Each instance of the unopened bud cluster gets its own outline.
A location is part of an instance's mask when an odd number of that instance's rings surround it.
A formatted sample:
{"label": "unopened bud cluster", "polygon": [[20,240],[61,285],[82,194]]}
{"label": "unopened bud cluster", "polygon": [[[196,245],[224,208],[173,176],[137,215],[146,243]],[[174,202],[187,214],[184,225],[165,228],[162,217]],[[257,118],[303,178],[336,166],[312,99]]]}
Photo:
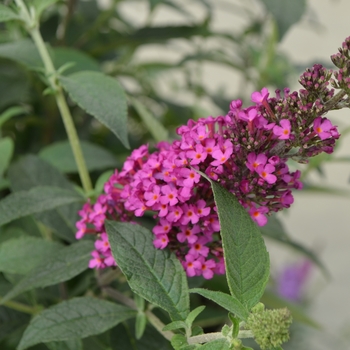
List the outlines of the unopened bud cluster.
{"label": "unopened bud cluster", "polygon": [[292,323],[292,319],[290,311],[286,308],[281,309],[269,310],[261,309],[263,310],[256,310],[251,313],[246,323],[245,328],[251,330],[253,333],[255,341],[258,343],[262,350],[267,350],[279,346],[289,340],[289,328]]}

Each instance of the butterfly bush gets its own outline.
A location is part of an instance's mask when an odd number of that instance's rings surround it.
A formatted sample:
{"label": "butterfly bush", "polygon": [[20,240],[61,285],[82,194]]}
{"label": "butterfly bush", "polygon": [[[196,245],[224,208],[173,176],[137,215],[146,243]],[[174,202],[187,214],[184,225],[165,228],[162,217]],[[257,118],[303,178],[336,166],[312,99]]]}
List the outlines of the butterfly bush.
{"label": "butterfly bush", "polygon": [[294,202],[292,190],[301,190],[300,170],[290,171],[287,162],[290,158],[302,163],[321,152],[332,153],[339,134],[336,128],[324,115],[334,107],[334,89],[329,87],[330,80],[335,88],[350,87],[350,81],[344,73],[346,63],[343,55],[348,54],[349,42],[347,38],[342,54],[331,56],[341,69],[334,74],[339,83],[331,80],[332,72],[319,65],[315,65],[300,77],[300,82],[304,89],[290,93],[289,89],[284,89],[283,94],[278,90],[273,98],[266,87],[251,95],[252,105],[244,109],[241,100],[232,101],[227,115],[192,120],[177,129],[178,139],[172,142],[160,142],[152,152],[146,144],[133,151],[126,160],[121,171],[116,170],[104,187],[104,191],[94,204],[87,202],[79,213],[81,220],[77,222],[77,240],[90,233],[97,237],[89,268],[103,268],[116,265],[112,256],[104,224],[106,219],[111,220],[134,222],[136,217],[141,217],[146,213],[153,215],[156,223],[153,229],[155,247],[159,249],[168,248],[174,252],[190,277],[202,275],[206,280],[225,271],[219,221],[210,183],[198,172],[203,172],[236,196],[258,226],[266,225],[269,215],[289,207]]}

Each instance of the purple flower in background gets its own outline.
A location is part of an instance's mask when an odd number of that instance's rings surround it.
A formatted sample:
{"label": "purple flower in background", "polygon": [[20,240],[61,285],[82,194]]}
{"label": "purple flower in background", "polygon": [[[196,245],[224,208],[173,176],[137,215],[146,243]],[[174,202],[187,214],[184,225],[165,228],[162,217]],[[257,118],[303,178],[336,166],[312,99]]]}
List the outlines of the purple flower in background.
{"label": "purple flower in background", "polygon": [[310,275],[312,264],[311,260],[304,260],[304,261],[292,264],[284,268],[277,278],[277,293],[282,297],[291,301],[297,302],[302,299],[304,287]]}

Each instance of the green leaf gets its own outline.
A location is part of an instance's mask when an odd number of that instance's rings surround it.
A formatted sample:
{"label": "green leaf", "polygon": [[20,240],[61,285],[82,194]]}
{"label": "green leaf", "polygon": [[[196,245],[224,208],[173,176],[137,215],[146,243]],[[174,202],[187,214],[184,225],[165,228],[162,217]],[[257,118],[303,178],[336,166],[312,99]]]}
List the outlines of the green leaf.
{"label": "green leaf", "polygon": [[173,349],[170,344],[154,327],[150,325],[146,325],[145,331],[142,338],[138,340],[134,338],[135,330],[135,323],[132,319],[119,325],[111,330],[110,341],[113,350],[149,350],[153,349],[162,350],[169,350]]}
{"label": "green leaf", "polygon": [[144,105],[137,100],[133,98],[132,97],[131,101],[134,107],[144,123],[146,127],[151,134],[155,141],[160,142],[168,139],[168,130],[150,113]]}
{"label": "green leaf", "polygon": [[306,10],[306,0],[297,0],[293,1],[285,0],[262,0],[262,2],[265,6],[268,11],[273,15],[276,21],[278,27],[279,37],[280,42],[284,36],[288,31],[291,26],[299,21]]}
{"label": "green leaf", "polygon": [[5,5],[1,5],[0,3],[0,24],[1,22],[5,22],[7,21],[20,19],[20,17],[13,11],[7,6]]}
{"label": "green leaf", "polygon": [[54,167],[43,160],[34,155],[28,155],[23,157],[18,161],[11,165],[8,172],[8,176],[11,184],[11,188],[14,192],[26,190],[39,186],[48,186],[59,187],[68,190],[74,190],[73,184],[69,182],[67,178]]}
{"label": "green leaf", "polygon": [[93,241],[81,241],[61,249],[55,254],[43,261],[38,265],[25,277],[7,294],[1,299],[1,304],[22,293],[29,290],[40,287],[42,288],[69,280],[82,272],[88,268],[88,263],[91,257],[91,252],[93,249]]}
{"label": "green leaf", "polygon": [[143,336],[147,322],[147,318],[145,314],[142,311],[141,313],[139,312],[136,317],[135,328],[135,335],[136,339],[141,339],[142,335]]}
{"label": "green leaf", "polygon": [[162,330],[165,331],[170,331],[180,329],[186,329],[188,328],[186,322],[182,321],[174,321],[164,326]]}
{"label": "green leaf", "polygon": [[0,226],[22,217],[49,210],[67,204],[75,202],[82,202],[82,198],[81,195],[74,191],[64,189],[57,187],[39,186],[27,191],[21,191],[13,193],[9,195],[0,201]]}
{"label": "green leaf", "polygon": [[74,65],[66,70],[61,74],[66,75],[72,74],[81,71],[101,71],[100,67],[97,61],[92,58],[82,51],[76,50],[71,48],[63,47],[52,48],[53,59],[55,67],[57,70],[64,65],[68,63],[74,63]]}
{"label": "green leaf", "polygon": [[28,327],[25,331],[17,349],[23,350],[33,345],[44,342],[59,341],[67,340],[73,338],[84,338],[92,335],[99,334],[128,319],[136,315],[136,311],[114,303],[89,297],[81,297],[72,299],[68,301],[64,301],[45,310],[41,313],[33,318]]}
{"label": "green leaf", "polygon": [[[27,74],[25,74],[24,69],[14,62],[7,60],[1,59],[0,70],[0,89],[1,93],[0,100],[0,110],[2,111],[7,107],[16,105],[20,103],[28,103],[31,99],[31,94],[29,80]],[[5,120],[2,119],[3,114],[0,118],[0,127],[8,118]],[[11,107],[14,108],[19,108],[17,107]]]}
{"label": "green leaf", "polygon": [[195,293],[199,294],[208,299],[214,302],[232,313],[236,315],[243,320],[246,320],[249,315],[249,310],[240,302],[232,296],[222,292],[218,291],[213,291],[200,288],[195,288],[190,290],[190,293]]}
{"label": "green leaf", "polygon": [[185,320],[189,312],[189,296],[186,276],[183,267],[175,255],[166,250],[162,250],[156,249],[153,245],[154,236],[150,231],[143,227],[136,224],[110,221],[106,221],[105,225],[111,247],[112,253],[119,267],[125,275],[132,290],[151,303],[156,305],[167,311],[173,320]]}
{"label": "green leaf", "polygon": [[[34,219],[32,216],[25,216],[27,217],[20,218],[14,221],[10,224],[3,228],[4,230],[5,236],[13,234],[15,236],[11,237],[7,237],[10,238],[14,238],[19,237],[24,235],[28,236],[32,236],[40,238],[42,238],[42,233],[38,226],[38,224]],[[2,234],[0,234],[0,240],[1,242]]]}
{"label": "green leaf", "polygon": [[175,350],[179,350],[180,349],[184,346],[188,345],[187,340],[187,339],[184,335],[180,334],[175,334],[172,338],[171,340],[171,344]]}
{"label": "green leaf", "polygon": [[[9,227],[5,227],[7,228],[1,230],[0,235],[0,243],[4,243],[6,241],[18,238],[25,236],[28,236],[25,234],[27,233],[22,230],[16,227],[13,227],[9,225]],[[1,256],[0,258],[1,260]]]}
{"label": "green leaf", "polygon": [[83,345],[81,339],[76,339],[78,338],[74,339],[71,339],[63,341],[46,343],[45,345],[50,349],[48,350],[83,350]]}
{"label": "green leaf", "polygon": [[33,43],[29,38],[2,44],[0,46],[0,57],[10,59],[14,61],[22,64],[30,68],[42,68],[43,64],[40,56],[37,49]]}
{"label": "green leaf", "polygon": [[19,107],[15,106],[16,107],[11,107],[4,111],[0,116],[0,127],[8,120],[13,117],[18,115],[23,114],[27,112],[27,109],[23,107]]}
{"label": "green leaf", "polygon": [[191,328],[194,321],[197,317],[205,308],[205,306],[203,305],[201,306],[200,306],[191,311],[186,319],[186,323],[189,329],[190,328]]}
{"label": "green leaf", "polygon": [[[42,185],[59,187],[64,189],[73,190],[74,188],[72,184],[54,167],[34,155],[29,155],[22,158],[17,162],[11,165],[8,172],[8,176],[10,180],[12,190],[15,191],[28,190],[34,187]],[[52,230],[58,236],[69,242],[76,242],[75,235],[76,231],[75,222],[79,219],[78,212],[81,208],[81,203],[73,203],[68,205],[59,207],[53,210],[47,211],[34,216]]]}
{"label": "green leaf", "polygon": [[0,140],[0,178],[2,177],[5,171],[6,171],[12,157],[14,148],[14,143],[12,139],[8,137],[5,138],[1,139]]}
{"label": "green leaf", "polygon": [[188,345],[186,344],[180,347],[181,348],[176,348],[176,350],[195,350],[201,347],[198,344],[194,345]]}
{"label": "green leaf", "polygon": [[49,241],[34,237],[22,236],[22,237],[11,239],[5,242],[0,245],[0,271],[3,272],[17,274],[26,274],[41,262],[59,251],[63,246],[57,242]]}
{"label": "green leaf", "polygon": [[269,276],[269,255],[266,249],[263,239],[257,226],[252,220],[247,212],[238,201],[236,197],[217,183],[209,179],[203,174],[211,183],[214,195],[215,202],[217,206],[221,230],[222,243],[224,251],[227,281],[231,294],[249,310],[258,303],[264,292]]}
{"label": "green leaf", "polygon": [[230,349],[230,345],[228,341],[225,339],[218,339],[211,342],[205,344],[200,347],[201,350],[228,350]]}
{"label": "green leaf", "polygon": [[[76,164],[69,141],[60,141],[43,148],[38,156],[61,171],[67,173],[71,173],[78,172]],[[102,170],[108,168],[117,168],[118,163],[114,155],[105,149],[95,144],[85,141],[81,141],[82,152],[86,161],[87,168],[89,171]]]}
{"label": "green leaf", "polygon": [[96,181],[96,182],[95,186],[94,191],[96,195],[100,195],[103,191],[104,187],[104,185],[112,175],[113,173],[113,171],[112,170],[108,170],[100,175]]}
{"label": "green leaf", "polygon": [[82,109],[93,116],[113,132],[118,137],[125,147],[129,148],[129,144],[127,136],[127,108],[126,97],[123,89],[116,79],[112,78],[101,73],[89,71],[83,71],[64,77],[59,77],[64,88],[68,93],[72,100],[76,102]]}

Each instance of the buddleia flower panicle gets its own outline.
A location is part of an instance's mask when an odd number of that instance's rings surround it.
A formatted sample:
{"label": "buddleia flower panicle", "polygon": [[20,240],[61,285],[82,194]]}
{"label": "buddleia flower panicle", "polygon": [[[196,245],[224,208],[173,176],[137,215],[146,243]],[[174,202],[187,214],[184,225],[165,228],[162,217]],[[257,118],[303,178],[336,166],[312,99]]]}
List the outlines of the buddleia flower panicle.
{"label": "buddleia flower panicle", "polygon": [[198,174],[199,170],[235,195],[257,225],[262,226],[267,223],[269,215],[289,207],[294,201],[292,191],[303,189],[299,170],[291,171],[286,162],[291,158],[305,164],[307,159],[322,152],[332,153],[339,134],[336,127],[324,116],[329,110],[335,94],[329,83],[335,88],[339,87],[334,81],[347,83],[344,73],[349,61],[349,40],[347,38],[340,54],[332,58],[342,69],[331,81],[332,72],[317,64],[305,71],[299,81],[304,88],[294,93],[285,88],[282,95],[278,89],[273,97],[266,87],[251,95],[252,105],[244,109],[241,100],[233,100],[226,115],[191,120],[177,129],[178,139],[170,143],[165,141],[158,143],[154,151],[150,151],[148,145],[143,145],[132,152],[125,162],[121,171],[116,170],[104,186],[104,191],[94,204],[87,202],[79,213],[82,219],[77,222],[77,240],[88,234],[94,234],[97,238],[89,267],[102,268],[116,265],[111,253],[104,225],[105,219],[127,222],[131,222],[149,212],[153,213],[155,222],[153,229],[155,247],[159,249],[169,248],[175,253],[189,276],[202,276],[207,279],[225,272],[219,220],[210,183]]}

